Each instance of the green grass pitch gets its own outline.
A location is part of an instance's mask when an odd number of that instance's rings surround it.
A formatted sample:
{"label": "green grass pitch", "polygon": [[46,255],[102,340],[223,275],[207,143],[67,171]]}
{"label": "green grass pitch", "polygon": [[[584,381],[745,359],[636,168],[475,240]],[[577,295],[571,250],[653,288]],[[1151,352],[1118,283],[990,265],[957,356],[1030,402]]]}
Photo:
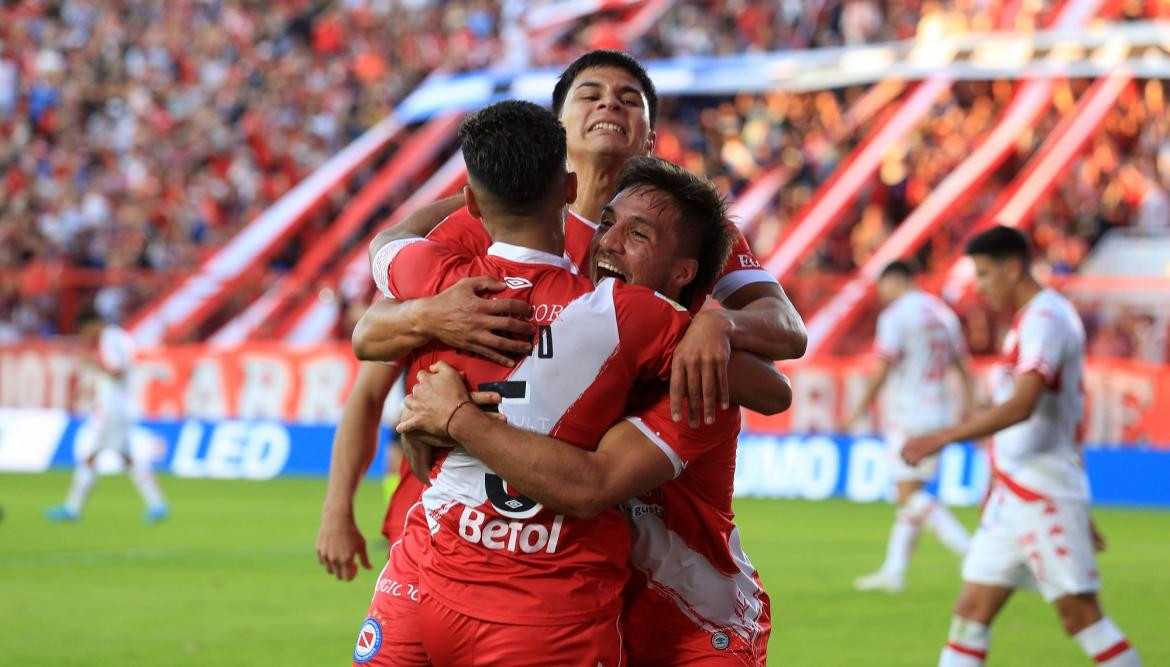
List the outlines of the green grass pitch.
{"label": "green grass pitch", "polygon": [[[346,665],[377,574],[366,570],[356,582],[342,583],[328,577],[317,563],[313,548],[325,483],[323,479],[286,479],[266,483],[162,478],[174,515],[162,525],[144,526],[137,497],[125,476],[103,477],[82,523],[56,526],[44,521],[43,508],[61,501],[70,477],[65,471],[41,475],[0,475],[0,502],[6,513],[0,525],[0,665]],[[945,636],[953,598],[958,589],[957,562],[928,536],[921,539],[905,593],[897,596],[853,593],[851,579],[879,565],[892,512],[888,506],[845,503],[745,500],[736,504],[745,546],[772,596],[774,624],[769,661],[772,665],[833,666],[933,665]],[[1170,512],[1100,509],[1095,514],[1111,545],[1101,558],[1106,608],[1141,652],[1146,665],[1170,665]],[[1035,594],[1021,593],[1012,601],[994,630],[990,665],[1035,667],[1091,664],[1059,628],[1055,615]],[[374,537],[383,502],[377,484],[365,484],[359,496],[359,521]],[[972,528],[974,510],[960,510],[960,518]],[[384,554],[385,545],[371,538],[373,557]]]}

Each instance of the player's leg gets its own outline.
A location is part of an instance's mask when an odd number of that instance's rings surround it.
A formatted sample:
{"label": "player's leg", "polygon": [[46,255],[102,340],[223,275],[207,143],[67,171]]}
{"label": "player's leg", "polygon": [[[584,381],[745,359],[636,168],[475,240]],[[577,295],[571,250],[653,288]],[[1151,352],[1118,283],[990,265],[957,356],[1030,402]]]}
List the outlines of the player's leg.
{"label": "player's leg", "polygon": [[938,667],[982,667],[987,656],[990,639],[990,626],[1013,592],[1010,588],[964,581],[959,597],[955,605],[946,645],[939,657]]}
{"label": "player's leg", "polygon": [[1064,629],[1096,664],[1108,667],[1141,667],[1141,662],[1139,656],[1122,631],[1103,611],[1095,593],[1064,596],[1054,601],[1054,606],[1060,616]]}
{"label": "player's leg", "polygon": [[940,654],[939,667],[981,667],[988,653],[991,623],[1015,589],[1034,585],[1035,581],[1025,561],[1027,556],[1020,546],[1019,500],[1001,489],[995,489],[984,507],[980,525],[971,541],[970,548],[963,562],[962,573],[963,586],[955,605],[946,645]]}
{"label": "player's leg", "polygon": [[79,519],[86,503],[97,483],[99,477],[96,468],[96,459],[104,449],[117,449],[115,422],[109,415],[101,415],[92,420],[94,436],[92,449],[76,464],[74,475],[64,503],[47,509],[45,514],[50,521],[75,521]]}
{"label": "player's leg", "polygon": [[1044,575],[1039,578],[1040,592],[1056,609],[1064,629],[1097,664],[1112,667],[1137,667],[1142,662],[1122,631],[1102,610],[1097,595],[1100,585],[1087,503],[1057,501],[1032,503],[1036,537],[1031,567]]}
{"label": "player's leg", "polygon": [[422,644],[419,614],[418,558],[430,535],[422,503],[417,503],[404,515],[405,527],[398,529],[401,537],[391,548],[387,562],[379,576],[367,615],[360,628],[353,655],[353,664],[386,667],[420,667],[431,664]]}
{"label": "player's leg", "polygon": [[876,591],[897,592],[903,590],[905,573],[925,517],[930,508],[929,504],[920,506],[920,499],[930,500],[930,495],[920,494],[924,481],[919,471],[902,461],[901,452],[906,436],[897,430],[887,434],[887,441],[891,479],[894,483],[896,495],[895,518],[888,537],[886,553],[883,563],[876,572],[856,579],[853,584],[858,591]]}
{"label": "player's leg", "polygon": [[135,487],[147,508],[144,516],[148,522],[153,523],[163,520],[169,516],[169,509],[158,483],[150,460],[146,457],[135,457],[132,453],[124,451],[123,456],[132,481]]}

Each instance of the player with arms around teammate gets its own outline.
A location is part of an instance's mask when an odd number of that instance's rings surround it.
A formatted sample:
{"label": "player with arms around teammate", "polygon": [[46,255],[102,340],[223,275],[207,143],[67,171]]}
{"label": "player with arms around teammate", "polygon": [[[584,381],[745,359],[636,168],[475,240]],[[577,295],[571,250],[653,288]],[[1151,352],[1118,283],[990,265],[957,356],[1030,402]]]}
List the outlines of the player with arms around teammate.
{"label": "player with arms around teammate", "polygon": [[990,447],[994,484],[963,565],[963,583],[947,642],[939,660],[940,667],[981,667],[987,657],[992,621],[1016,589],[1038,587],[1043,598],[1055,607],[1063,626],[1095,663],[1109,667],[1137,667],[1141,661],[1118,626],[1103,612],[1097,594],[1100,584],[1094,553],[1094,532],[1089,511],[1090,492],[1077,436],[1083,416],[1084,329],[1075,308],[1055,290],[1042,288],[1029,271],[1030,254],[1027,239],[1016,229],[997,226],[971,239],[965,252],[974,259],[978,291],[995,307],[1010,306],[1017,310],[1014,325],[1004,342],[1004,361],[995,405],[955,426],[908,440],[902,454],[913,465],[949,443],[994,435]]}
{"label": "player with arms around teammate", "polygon": [[937,474],[938,456],[930,456],[913,467],[901,460],[901,450],[906,438],[936,430],[953,424],[959,407],[953,403],[947,372],[953,368],[959,374],[964,395],[963,407],[969,414],[974,395],[973,380],[968,369],[966,349],[957,317],[941,300],[915,287],[909,264],[897,260],[884,268],[877,283],[877,294],[884,307],[878,318],[875,347],[878,358],[877,369],[869,380],[864,396],[843,423],[849,431],[887,384],[884,425],[890,453],[891,478],[895,484],[897,508],[884,563],[877,572],[855,579],[854,586],[861,591],[901,592],[910,558],[922,526],[927,527],[948,549],[962,557],[970,543],[968,533],[949,510],[923,488]]}
{"label": "player with arms around teammate", "polygon": [[[588,250],[603,208],[615,195],[622,168],[631,157],[649,155],[653,149],[658,100],[654,85],[643,66],[626,53],[599,49],[581,56],[562,72],[552,94],[552,109],[566,129],[568,169],[578,175],[578,191],[565,219],[565,254],[586,274],[588,270]],[[741,232],[728,223],[735,240],[726,265],[712,287],[696,297],[696,303],[685,303],[696,315],[672,361],[671,394],[675,411],[682,419],[684,399],[712,406],[702,412],[703,419],[713,421],[715,405],[727,406],[727,364],[732,348],[778,360],[797,358],[804,353],[807,337],[803,322],[775,278],[761,268]],[[482,254],[489,242],[479,223],[450,203],[455,212],[443,222],[440,217],[414,228],[401,225],[378,236],[370,246],[371,259],[382,246],[405,234],[423,235]],[[697,311],[708,293],[725,308]],[[424,317],[413,318],[418,330],[431,326]],[[374,349],[365,355],[387,358]]]}
{"label": "player with arms around teammate", "polygon": [[[411,399],[418,412],[404,419],[402,430],[418,427],[440,436],[451,434],[519,493],[570,517],[591,518],[629,500],[633,543],[630,563],[638,579],[630,593],[636,601],[623,612],[623,635],[633,664],[688,664],[694,660],[715,660],[730,664],[764,664],[769,624],[768,598],[740,545],[731,507],[739,408],[718,410],[715,423],[695,426],[673,421],[669,397],[647,402],[607,431],[594,450],[500,423],[467,405],[454,412],[469,396],[461,378],[449,366],[439,364],[436,373],[424,375]],[[603,210],[592,272],[598,281],[617,278],[661,290],[667,297],[682,299],[685,293],[670,271],[677,241],[668,233],[679,218],[700,216],[716,220],[722,219],[722,199],[710,183],[658,158],[634,158],[624,168],[618,196]],[[731,358],[731,402],[752,402],[757,409],[772,413],[785,409],[791,397],[790,385],[768,360],[736,352]],[[775,402],[760,406],[761,397]]]}
{"label": "player with arms around teammate", "polygon": [[[374,260],[375,279],[382,291],[405,302],[444,289],[453,281],[479,274],[506,280],[505,296],[525,299],[532,305],[526,319],[540,327],[527,356],[508,367],[431,342],[413,353],[411,368],[427,368],[442,359],[461,369],[474,387],[493,382],[508,399],[500,411],[531,430],[558,434],[579,447],[592,448],[607,428],[621,418],[634,383],[666,377],[672,352],[690,319],[683,307],[651,291],[609,279],[597,285],[575,273],[563,254],[561,206],[572,198],[564,168],[563,130],[552,115],[527,103],[497,103],[469,117],[460,131],[470,184],[468,208],[481,218],[494,241],[484,257],[460,252],[433,240],[406,237],[383,246]],[[473,658],[501,664],[614,664],[621,659],[617,621],[629,539],[623,518],[614,508],[589,521],[580,521],[508,492],[506,483],[466,451],[454,450],[436,462],[423,502],[426,512],[422,557],[415,570],[422,593],[418,613],[426,653],[435,664],[467,664]],[[671,280],[682,286],[710,281],[726,257],[728,239],[720,217],[682,221],[685,228],[662,227],[665,237],[686,233],[683,256],[668,255],[665,263]],[[395,623],[380,620],[383,601],[401,588],[398,549],[412,544],[410,527],[392,555],[375,598],[365,626],[391,628]],[[656,218],[653,196],[632,195],[630,205]],[[526,638],[536,635],[545,639],[540,655],[534,655]],[[355,661],[380,660],[378,653],[364,654],[360,639]],[[546,135],[560,136],[560,151]],[[657,228],[649,224],[642,232],[652,235]]]}
{"label": "player with arms around teammate", "polygon": [[157,483],[149,458],[143,460],[132,451],[131,434],[135,421],[129,404],[128,375],[134,360],[135,346],[128,332],[115,324],[107,324],[94,312],[82,318],[80,333],[82,340],[91,351],[85,360],[92,371],[94,393],[93,420],[94,443],[92,450],[78,463],[65,503],[48,509],[45,516],[53,521],[75,521],[79,519],[87,499],[97,482],[96,460],[103,450],[115,451],[122,457],[136,488],[146,505],[145,519],[152,524],[169,516],[169,510]]}

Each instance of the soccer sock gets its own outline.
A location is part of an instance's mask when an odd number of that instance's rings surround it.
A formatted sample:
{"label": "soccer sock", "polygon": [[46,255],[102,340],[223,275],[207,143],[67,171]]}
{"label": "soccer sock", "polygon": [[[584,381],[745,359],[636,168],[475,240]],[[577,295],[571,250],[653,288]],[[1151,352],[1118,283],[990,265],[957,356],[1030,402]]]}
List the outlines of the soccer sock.
{"label": "soccer sock", "polygon": [[966,529],[945,506],[936,502],[926,517],[926,525],[944,546],[960,557],[965,555],[969,547],[970,537]]}
{"label": "soccer sock", "polygon": [[969,619],[953,616],[948,636],[948,643],[940,655],[938,667],[983,667],[988,651],[990,632],[990,627]]}
{"label": "soccer sock", "polygon": [[924,519],[936,504],[930,495],[920,490],[911,495],[904,504],[897,508],[895,522],[891,529],[885,562],[881,568],[883,572],[897,576],[903,576],[906,570]]}
{"label": "soccer sock", "polygon": [[131,469],[131,478],[137,490],[149,509],[165,506],[165,501],[152,470],[147,466],[134,465]]}
{"label": "soccer sock", "polygon": [[65,502],[65,507],[75,515],[80,515],[86,501],[97,481],[97,473],[92,465],[83,462],[77,466],[73,480]]}
{"label": "soccer sock", "polygon": [[1096,664],[1105,667],[1141,667],[1140,659],[1118,626],[1109,617],[1105,617],[1076,634],[1074,638],[1088,656],[1092,658]]}

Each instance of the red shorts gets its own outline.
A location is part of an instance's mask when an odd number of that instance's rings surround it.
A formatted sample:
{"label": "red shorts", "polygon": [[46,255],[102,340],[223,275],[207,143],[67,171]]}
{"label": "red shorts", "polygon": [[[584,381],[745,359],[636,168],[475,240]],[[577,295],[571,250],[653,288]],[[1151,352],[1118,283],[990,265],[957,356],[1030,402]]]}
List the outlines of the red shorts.
{"label": "red shorts", "polygon": [[392,545],[398,541],[406,521],[407,512],[419,501],[426,486],[413,475],[405,458],[400,468],[400,480],[391,497],[383,522],[382,532],[387,539],[387,544]]}
{"label": "red shorts", "polygon": [[[699,626],[679,608],[676,603],[656,591],[642,585],[640,589],[631,592],[636,583],[626,590],[626,604],[623,614],[622,633],[626,641],[629,663],[632,667],[694,666],[726,667],[765,666],[767,645],[770,634],[769,606],[765,605],[762,617],[756,621],[754,636],[749,638],[732,628],[707,630]],[[632,582],[645,580],[635,573]]]}
{"label": "red shorts", "polygon": [[431,596],[424,595],[419,608],[422,627],[423,644],[436,667],[473,667],[504,664],[510,667],[546,667],[551,664],[560,667],[614,667],[625,664],[619,619],[614,617],[566,625],[541,626],[504,624],[478,620],[450,609],[438,602]]}
{"label": "red shorts", "polygon": [[360,629],[353,655],[353,665],[375,665],[381,667],[423,667],[431,664],[422,645],[418,611],[420,598],[418,560],[425,543],[430,537],[424,509],[420,501],[408,509],[401,539],[392,545],[388,560],[378,579],[367,616]]}

